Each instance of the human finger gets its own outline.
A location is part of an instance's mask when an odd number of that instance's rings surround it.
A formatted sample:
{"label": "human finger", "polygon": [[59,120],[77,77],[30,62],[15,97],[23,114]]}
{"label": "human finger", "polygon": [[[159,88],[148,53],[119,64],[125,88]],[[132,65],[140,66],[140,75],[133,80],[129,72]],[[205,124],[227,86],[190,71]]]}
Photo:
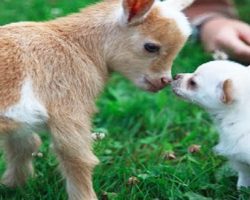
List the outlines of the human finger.
{"label": "human finger", "polygon": [[222,50],[229,54],[231,57],[235,58],[244,62],[249,62],[250,64],[250,46],[248,45],[239,38],[237,37],[232,38],[231,36],[231,40],[222,40],[220,45]]}
{"label": "human finger", "polygon": [[242,26],[238,31],[239,31],[239,36],[246,44],[250,45],[250,26],[246,25]]}

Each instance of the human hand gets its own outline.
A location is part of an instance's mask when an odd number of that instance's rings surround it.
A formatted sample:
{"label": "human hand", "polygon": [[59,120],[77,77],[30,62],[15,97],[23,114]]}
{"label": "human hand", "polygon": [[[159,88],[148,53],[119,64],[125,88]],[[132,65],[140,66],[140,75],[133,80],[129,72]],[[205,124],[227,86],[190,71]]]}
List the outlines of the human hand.
{"label": "human hand", "polygon": [[238,20],[230,19],[222,17],[218,17],[208,21],[202,26],[201,33],[201,39],[207,51],[214,51],[218,50],[222,51],[226,53],[231,57],[237,60],[244,62],[250,63],[250,26],[247,24]]}

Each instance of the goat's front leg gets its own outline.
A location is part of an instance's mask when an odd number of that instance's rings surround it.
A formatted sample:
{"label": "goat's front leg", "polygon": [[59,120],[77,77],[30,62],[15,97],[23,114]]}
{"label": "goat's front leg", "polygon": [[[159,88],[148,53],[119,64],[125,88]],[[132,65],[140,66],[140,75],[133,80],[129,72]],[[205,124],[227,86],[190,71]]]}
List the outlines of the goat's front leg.
{"label": "goat's front leg", "polygon": [[98,162],[98,160],[92,152],[91,143],[91,134],[88,125],[86,129],[86,124],[80,124],[82,123],[86,123],[86,120],[81,121],[81,122],[70,119],[59,119],[55,120],[54,118],[50,124],[51,132],[53,137],[54,143],[54,149],[59,159],[60,165],[62,172],[66,179],[67,189],[68,194],[70,200],[92,200],[97,199],[96,195],[93,189],[92,182],[92,171],[94,167]]}

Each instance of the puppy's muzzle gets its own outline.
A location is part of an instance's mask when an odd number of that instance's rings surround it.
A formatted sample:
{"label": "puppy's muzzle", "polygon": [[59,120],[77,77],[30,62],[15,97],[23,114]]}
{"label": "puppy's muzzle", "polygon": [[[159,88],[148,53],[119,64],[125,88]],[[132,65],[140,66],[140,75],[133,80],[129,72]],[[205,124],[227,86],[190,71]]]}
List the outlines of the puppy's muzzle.
{"label": "puppy's muzzle", "polygon": [[183,78],[183,75],[179,74],[175,75],[173,80],[177,81],[178,80]]}

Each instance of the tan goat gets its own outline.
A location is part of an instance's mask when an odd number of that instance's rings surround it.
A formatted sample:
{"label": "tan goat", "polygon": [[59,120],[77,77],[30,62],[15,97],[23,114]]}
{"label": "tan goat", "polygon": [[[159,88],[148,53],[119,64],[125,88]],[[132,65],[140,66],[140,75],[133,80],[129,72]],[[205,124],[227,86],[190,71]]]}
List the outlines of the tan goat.
{"label": "tan goat", "polygon": [[117,71],[124,75],[142,89],[152,91],[157,91],[163,88],[171,79],[171,66],[174,59],[186,41],[190,33],[190,25],[181,11],[190,4],[193,0],[168,0],[164,2],[154,2],[154,0],[125,0],[121,2],[117,0],[109,0],[89,7],[76,14],[46,22],[24,22],[7,25],[0,27],[0,135],[4,138],[5,150],[7,161],[7,168],[3,176],[2,183],[12,187],[23,184],[33,171],[32,164],[32,152],[36,152],[41,142],[39,136],[30,132],[40,124],[46,124],[49,128],[53,139],[54,149],[58,157],[62,172],[66,179],[68,196],[70,200],[88,200],[97,199],[92,186],[91,173],[98,160],[92,152],[91,147],[91,117],[95,110],[95,99],[103,88],[111,71]]}

